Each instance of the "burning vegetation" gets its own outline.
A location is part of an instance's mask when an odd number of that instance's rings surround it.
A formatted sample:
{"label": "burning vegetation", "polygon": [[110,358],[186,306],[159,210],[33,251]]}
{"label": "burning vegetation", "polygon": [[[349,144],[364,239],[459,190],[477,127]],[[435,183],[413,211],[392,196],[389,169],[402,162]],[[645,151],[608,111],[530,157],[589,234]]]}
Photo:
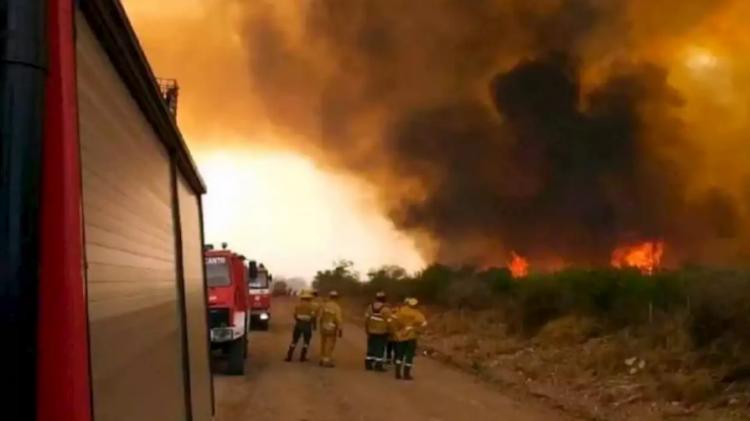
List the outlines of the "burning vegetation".
{"label": "burning vegetation", "polygon": [[528,261],[514,252],[511,252],[511,259],[508,264],[508,268],[514,278],[520,278],[528,276],[529,265]]}
{"label": "burning vegetation", "polygon": [[664,251],[664,243],[660,241],[648,241],[643,243],[630,246],[625,246],[619,247],[613,251],[611,261],[612,266],[616,268],[636,268],[646,275],[651,275],[660,267],[662,258]]}

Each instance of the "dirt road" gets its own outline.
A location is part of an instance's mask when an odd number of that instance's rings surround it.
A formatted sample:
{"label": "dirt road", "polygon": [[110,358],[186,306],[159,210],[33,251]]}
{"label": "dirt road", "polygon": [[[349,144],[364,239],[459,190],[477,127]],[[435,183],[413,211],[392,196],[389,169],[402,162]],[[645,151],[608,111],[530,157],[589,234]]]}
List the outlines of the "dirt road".
{"label": "dirt road", "polygon": [[317,366],[318,337],[313,338],[312,359],[309,363],[285,363],[283,358],[290,339],[292,301],[284,299],[275,301],[273,324],[270,332],[252,332],[251,337],[249,367],[244,377],[232,377],[219,374],[215,377],[217,421],[380,421],[384,420],[435,421],[469,420],[473,421],[496,420],[520,421],[541,420],[549,421],[569,419],[558,413],[543,407],[534,402],[517,402],[498,391],[478,382],[471,376],[426,358],[418,358],[415,363],[415,382],[395,381],[392,372],[384,373],[366,372],[363,367],[365,336],[361,328],[354,325],[345,326],[344,337],[337,345],[335,356],[338,366],[332,370]]}

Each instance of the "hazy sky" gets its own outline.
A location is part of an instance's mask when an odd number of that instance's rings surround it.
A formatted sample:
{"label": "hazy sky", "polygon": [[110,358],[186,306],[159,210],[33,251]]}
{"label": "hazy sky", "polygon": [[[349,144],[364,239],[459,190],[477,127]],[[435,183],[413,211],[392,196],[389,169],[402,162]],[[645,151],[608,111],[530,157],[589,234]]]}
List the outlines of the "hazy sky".
{"label": "hazy sky", "polygon": [[[380,215],[369,188],[355,180],[321,169],[301,151],[290,149],[285,139],[257,137],[257,133],[230,132],[201,120],[198,110],[217,99],[226,98],[227,107],[234,107],[235,114],[246,103],[246,120],[262,125],[263,116],[255,115],[252,93],[243,77],[244,57],[234,41],[232,29],[207,31],[212,35],[198,34],[184,27],[222,24],[211,20],[209,9],[222,3],[212,0],[123,0],[155,73],[160,76],[178,79],[181,85],[179,123],[208,187],[208,195],[204,197],[206,239],[210,243],[228,242],[232,248],[252,258],[265,262],[276,275],[311,278],[317,270],[329,267],[335,259],[352,259],[360,271],[384,264],[399,264],[411,270],[417,270],[423,263],[411,240],[397,232],[389,221]],[[224,71],[234,75],[231,80],[220,79]],[[216,79],[205,78],[209,74],[217,74]],[[192,42],[198,36],[202,43]],[[225,89],[217,95],[219,88]]]}
{"label": "hazy sky", "polygon": [[426,259],[451,264],[499,265],[507,263],[513,250],[530,260],[531,270],[577,264],[606,264],[617,247],[664,237],[665,261],[728,264],[748,260],[750,218],[750,159],[746,153],[750,116],[750,45],[745,17],[750,15],[750,2],[743,0],[647,0],[527,2],[523,0],[407,2],[394,13],[396,1],[224,0],[123,0],[156,74],[180,81],[178,121],[208,183],[209,193],[205,200],[207,236],[211,242],[229,241],[240,252],[267,263],[278,274],[309,276],[339,258],[353,259],[361,271],[380,264],[401,264],[412,270],[422,266],[412,241],[394,231],[394,225],[409,233]]}

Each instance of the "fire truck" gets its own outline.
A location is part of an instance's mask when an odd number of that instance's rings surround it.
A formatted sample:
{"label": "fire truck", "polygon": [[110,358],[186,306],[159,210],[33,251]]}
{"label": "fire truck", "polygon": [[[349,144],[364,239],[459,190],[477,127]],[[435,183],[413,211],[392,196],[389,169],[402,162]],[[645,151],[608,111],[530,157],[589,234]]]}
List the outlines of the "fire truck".
{"label": "fire truck", "polygon": [[262,330],[268,330],[271,316],[272,276],[268,270],[262,263],[258,264],[254,261],[250,261],[248,267],[248,278],[247,282],[250,299],[251,319],[251,326],[256,327]]}
{"label": "fire truck", "polygon": [[0,3],[0,217],[0,330],[4,339],[0,348],[1,420],[112,421],[213,420],[212,374],[210,369],[201,198],[206,189],[178,127],[167,97],[175,101],[176,88],[163,95],[119,0],[5,0]]}
{"label": "fire truck", "polygon": [[248,316],[248,295],[246,285],[247,274],[248,270],[245,264],[245,257],[227,249],[225,242],[221,250],[214,250],[210,244],[206,246],[205,258],[208,290],[210,341],[212,350],[221,351],[227,358],[227,370],[229,374],[242,375],[244,371],[247,354],[248,335],[250,320]]}

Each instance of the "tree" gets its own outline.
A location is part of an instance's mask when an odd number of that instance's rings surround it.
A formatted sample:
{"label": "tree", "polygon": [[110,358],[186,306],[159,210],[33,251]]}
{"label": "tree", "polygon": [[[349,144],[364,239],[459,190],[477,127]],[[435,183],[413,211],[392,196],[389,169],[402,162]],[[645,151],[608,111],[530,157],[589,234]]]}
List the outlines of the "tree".
{"label": "tree", "polygon": [[317,272],[313,281],[313,287],[317,289],[324,294],[329,292],[335,290],[343,294],[357,294],[361,289],[361,284],[359,279],[359,275],[354,269],[353,261],[345,260],[340,260],[333,263],[333,268]]}
{"label": "tree", "polygon": [[282,280],[280,280],[273,283],[272,292],[273,296],[278,296],[287,295],[288,293],[288,286],[286,282]]}

